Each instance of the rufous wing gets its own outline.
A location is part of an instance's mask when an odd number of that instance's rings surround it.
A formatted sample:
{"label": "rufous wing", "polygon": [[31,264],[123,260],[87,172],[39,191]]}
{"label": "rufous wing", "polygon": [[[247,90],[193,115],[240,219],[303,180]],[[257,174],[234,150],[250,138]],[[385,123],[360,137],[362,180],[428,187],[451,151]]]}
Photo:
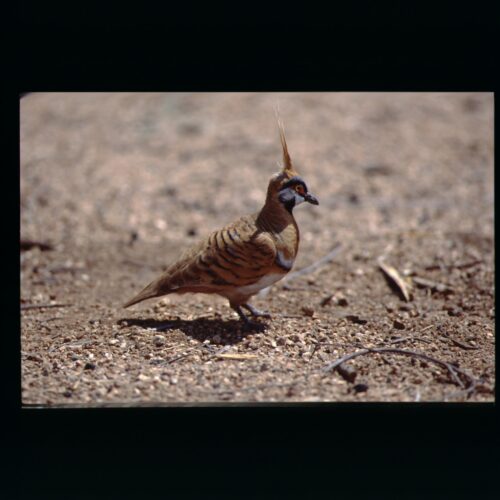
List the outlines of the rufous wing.
{"label": "rufous wing", "polygon": [[212,293],[220,293],[224,295],[224,291],[256,283],[273,269],[277,253],[275,244],[272,237],[258,229],[255,223],[255,216],[246,216],[220,230],[213,232],[208,238],[184,252],[178,260],[169,266],[165,272],[125,305],[127,307],[143,300],[171,293],[197,292]]}

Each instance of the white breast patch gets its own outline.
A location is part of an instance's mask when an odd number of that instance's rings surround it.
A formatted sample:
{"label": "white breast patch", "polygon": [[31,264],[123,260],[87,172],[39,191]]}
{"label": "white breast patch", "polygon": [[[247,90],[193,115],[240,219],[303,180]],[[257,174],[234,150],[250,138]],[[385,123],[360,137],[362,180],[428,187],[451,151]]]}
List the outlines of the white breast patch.
{"label": "white breast patch", "polygon": [[281,273],[273,273],[262,277],[259,281],[250,285],[243,286],[238,288],[237,291],[243,295],[250,295],[255,294],[261,290],[270,286],[284,277],[285,274]]}
{"label": "white breast patch", "polygon": [[280,266],[287,269],[291,269],[294,263],[295,258],[292,258],[286,259],[282,251],[278,251],[277,254],[277,260]]}

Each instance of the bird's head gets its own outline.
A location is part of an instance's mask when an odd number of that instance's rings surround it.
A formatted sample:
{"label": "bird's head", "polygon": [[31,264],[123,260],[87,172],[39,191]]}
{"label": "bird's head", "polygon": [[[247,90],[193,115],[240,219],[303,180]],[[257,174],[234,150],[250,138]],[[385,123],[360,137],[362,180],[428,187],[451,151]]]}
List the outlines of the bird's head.
{"label": "bird's head", "polygon": [[282,171],[272,176],[269,183],[267,194],[267,201],[277,201],[285,207],[290,213],[294,207],[305,201],[314,205],[319,205],[318,199],[308,191],[307,185],[297,172],[293,168],[291,160],[288,151],[285,137],[283,124],[278,116],[278,124],[283,152],[283,166]]}

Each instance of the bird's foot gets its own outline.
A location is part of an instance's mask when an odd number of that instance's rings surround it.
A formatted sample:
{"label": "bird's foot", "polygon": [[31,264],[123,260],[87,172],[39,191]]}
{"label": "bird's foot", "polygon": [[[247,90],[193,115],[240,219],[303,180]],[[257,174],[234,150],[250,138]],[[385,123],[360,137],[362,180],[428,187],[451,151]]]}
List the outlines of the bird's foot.
{"label": "bird's foot", "polygon": [[[243,328],[246,330],[253,331],[258,330],[262,330],[264,327],[261,323],[255,322],[249,319],[243,312],[241,308],[241,306],[234,306],[233,308],[237,313],[240,317],[243,322]],[[246,306],[242,306],[244,307],[248,309]]]}
{"label": "bird's foot", "polygon": [[269,312],[265,311],[262,311],[247,303],[248,304],[243,304],[242,307],[243,307],[249,311],[254,317],[260,317],[271,318],[272,316]]}

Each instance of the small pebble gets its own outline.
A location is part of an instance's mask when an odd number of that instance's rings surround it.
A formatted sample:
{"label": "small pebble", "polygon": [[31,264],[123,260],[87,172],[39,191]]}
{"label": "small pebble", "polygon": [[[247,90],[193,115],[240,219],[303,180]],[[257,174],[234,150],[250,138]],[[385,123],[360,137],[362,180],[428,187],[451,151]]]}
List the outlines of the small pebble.
{"label": "small pebble", "polygon": [[405,324],[397,320],[394,320],[393,325],[393,326],[395,329],[404,330],[405,328]]}
{"label": "small pebble", "polygon": [[348,306],[348,302],[346,298],[345,297],[341,297],[337,299],[337,304],[340,306],[344,307]]}
{"label": "small pebble", "polygon": [[357,315],[347,315],[345,318],[350,321],[356,324],[365,324],[369,321],[368,320],[361,318]]}
{"label": "small pebble", "polygon": [[311,317],[313,316],[315,311],[314,310],[311,306],[302,306],[301,310],[305,316]]}
{"label": "small pebble", "polygon": [[155,335],[153,339],[153,341],[154,345],[158,347],[164,345],[165,343],[165,336],[161,335]]}
{"label": "small pebble", "polygon": [[342,364],[337,367],[337,372],[341,375],[343,379],[351,383],[353,383],[354,382],[357,375],[357,370],[352,367],[348,365]]}
{"label": "small pebble", "polygon": [[97,367],[96,366],[94,363],[88,362],[87,362],[84,367],[84,370],[93,370]]}
{"label": "small pebble", "polygon": [[368,390],[368,386],[367,384],[359,383],[361,384],[356,384],[354,387],[354,391],[357,393],[365,392]]}
{"label": "small pebble", "polygon": [[335,295],[331,294],[323,298],[320,302],[320,306],[324,307],[325,306],[331,302],[334,296]]}

